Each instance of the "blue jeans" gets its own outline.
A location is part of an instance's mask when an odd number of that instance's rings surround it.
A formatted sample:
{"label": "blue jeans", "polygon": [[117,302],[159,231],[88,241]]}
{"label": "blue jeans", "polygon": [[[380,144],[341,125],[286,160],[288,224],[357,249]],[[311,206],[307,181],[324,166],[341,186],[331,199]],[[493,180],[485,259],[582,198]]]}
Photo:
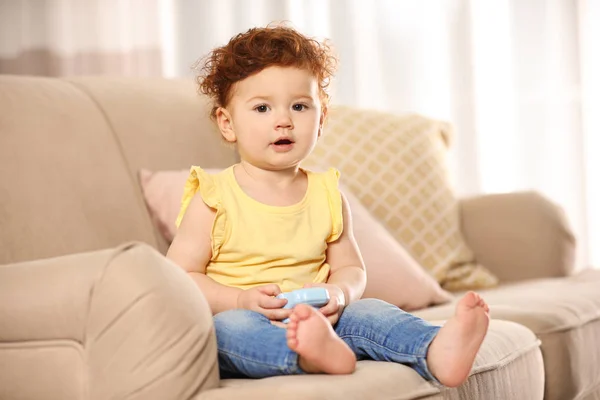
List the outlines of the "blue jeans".
{"label": "blue jeans", "polygon": [[[337,334],[354,352],[358,360],[367,359],[400,363],[411,367],[427,380],[437,382],[427,367],[426,357],[428,348],[440,328],[406,312],[391,304],[375,299],[363,299],[350,304],[346,307],[334,329]],[[236,309],[216,314],[214,318],[218,347],[218,356],[221,378],[236,378],[240,377],[259,378],[281,375],[304,374],[298,364],[298,355],[287,346],[285,329],[272,325],[268,318],[259,313],[241,309]]]}

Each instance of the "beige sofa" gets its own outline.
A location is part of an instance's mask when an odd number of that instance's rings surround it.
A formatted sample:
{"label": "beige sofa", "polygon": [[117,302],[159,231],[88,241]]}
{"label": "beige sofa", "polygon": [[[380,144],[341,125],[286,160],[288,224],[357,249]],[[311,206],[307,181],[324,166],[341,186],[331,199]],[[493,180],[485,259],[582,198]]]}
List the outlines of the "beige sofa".
{"label": "beige sofa", "polygon": [[[491,305],[492,323],[468,382],[456,389],[437,388],[419,377],[413,370],[401,365],[361,361],[353,376],[290,376],[256,380],[219,380],[214,332],[207,303],[188,277],[161,255],[167,248],[147,212],[137,180],[139,168],[155,170],[180,169],[200,162],[207,167],[224,167],[236,161],[232,150],[223,145],[207,117],[206,107],[190,82],[161,80],[94,78],[64,79],[0,76],[0,331],[0,399],[158,399],[469,399],[584,400],[600,399],[600,270],[586,270],[571,277],[574,240],[559,209],[535,193],[515,193],[462,200],[463,233],[479,260],[502,279],[501,287],[481,292]],[[443,320],[452,314],[452,303],[416,312],[429,320]]]}

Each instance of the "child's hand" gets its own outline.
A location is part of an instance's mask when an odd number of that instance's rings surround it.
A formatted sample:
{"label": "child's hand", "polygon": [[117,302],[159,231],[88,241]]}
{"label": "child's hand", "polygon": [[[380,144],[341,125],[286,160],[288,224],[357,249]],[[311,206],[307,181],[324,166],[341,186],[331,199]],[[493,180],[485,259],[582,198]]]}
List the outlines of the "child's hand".
{"label": "child's hand", "polygon": [[274,297],[281,293],[279,286],[275,284],[269,284],[256,287],[242,291],[238,296],[237,300],[237,304],[239,308],[247,309],[261,313],[272,321],[280,321],[290,316],[293,310],[289,309],[281,309],[287,303],[287,299],[278,299]]}
{"label": "child's hand", "polygon": [[329,293],[330,299],[328,303],[324,306],[319,309],[319,310],[330,322],[332,326],[335,326],[341,315],[346,304],[345,300],[345,296],[341,288],[336,285],[323,283],[324,284],[305,284],[303,288],[318,287],[326,288]]}

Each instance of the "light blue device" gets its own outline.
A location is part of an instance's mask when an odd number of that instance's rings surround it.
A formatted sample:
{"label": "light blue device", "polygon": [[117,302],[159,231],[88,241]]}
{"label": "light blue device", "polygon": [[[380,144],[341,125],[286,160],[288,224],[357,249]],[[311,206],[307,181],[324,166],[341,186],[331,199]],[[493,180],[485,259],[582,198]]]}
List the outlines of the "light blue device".
{"label": "light blue device", "polygon": [[[287,304],[282,309],[288,309],[292,308],[298,304],[307,304],[314,307],[320,307],[326,305],[330,299],[327,289],[319,287],[309,288],[300,289],[285,293],[280,294],[275,298],[284,298],[288,300]],[[289,318],[286,318],[282,323],[289,323]]]}

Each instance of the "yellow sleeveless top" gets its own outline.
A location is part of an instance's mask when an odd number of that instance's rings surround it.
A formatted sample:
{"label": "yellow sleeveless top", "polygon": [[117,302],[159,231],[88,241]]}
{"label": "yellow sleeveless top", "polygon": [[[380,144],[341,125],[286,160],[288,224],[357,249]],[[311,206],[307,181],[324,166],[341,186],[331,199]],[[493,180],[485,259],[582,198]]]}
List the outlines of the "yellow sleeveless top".
{"label": "yellow sleeveless top", "polygon": [[325,283],[331,270],[326,261],[327,244],[338,239],[343,228],[341,195],[338,188],[339,171],[333,169],[320,173],[303,170],[307,175],[308,181],[306,193],[302,201],[290,206],[271,206],[258,202],[246,194],[236,181],[232,166],[212,176],[200,168],[193,166],[185,186],[181,209],[177,221],[178,227],[193,196],[199,192],[204,202],[216,212],[211,233],[212,256],[206,268],[206,275],[224,285],[245,289],[260,285],[273,283],[278,284],[283,292],[302,288],[305,283]]}

